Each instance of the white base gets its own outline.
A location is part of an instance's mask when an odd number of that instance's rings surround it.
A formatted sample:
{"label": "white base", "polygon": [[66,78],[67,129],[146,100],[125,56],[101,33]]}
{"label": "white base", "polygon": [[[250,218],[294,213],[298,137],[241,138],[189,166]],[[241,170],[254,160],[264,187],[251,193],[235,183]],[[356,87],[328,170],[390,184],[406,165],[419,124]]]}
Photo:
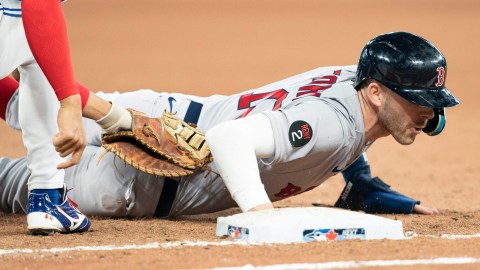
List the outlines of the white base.
{"label": "white base", "polygon": [[229,236],[251,242],[266,243],[280,243],[303,242],[326,240],[367,239],[403,239],[404,237],[402,222],[368,214],[333,208],[321,207],[308,207],[304,208],[281,208],[270,210],[243,213],[225,217],[218,217],[217,222],[216,236]]}

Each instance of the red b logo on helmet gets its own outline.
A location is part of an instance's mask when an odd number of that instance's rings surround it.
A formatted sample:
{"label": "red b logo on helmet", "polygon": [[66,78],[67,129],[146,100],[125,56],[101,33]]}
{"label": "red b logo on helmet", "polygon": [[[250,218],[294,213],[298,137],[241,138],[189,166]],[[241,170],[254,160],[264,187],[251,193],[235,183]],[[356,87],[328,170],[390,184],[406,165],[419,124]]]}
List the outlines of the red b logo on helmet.
{"label": "red b logo on helmet", "polygon": [[434,85],[438,87],[443,86],[445,79],[445,68],[443,67],[439,67],[436,69],[438,73],[437,78],[437,83]]}

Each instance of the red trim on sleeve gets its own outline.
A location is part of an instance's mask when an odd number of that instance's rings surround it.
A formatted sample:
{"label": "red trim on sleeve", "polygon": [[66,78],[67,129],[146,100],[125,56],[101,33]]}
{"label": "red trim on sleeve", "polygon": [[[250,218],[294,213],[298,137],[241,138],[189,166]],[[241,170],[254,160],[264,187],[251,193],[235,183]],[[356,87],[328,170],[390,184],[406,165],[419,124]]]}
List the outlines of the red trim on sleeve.
{"label": "red trim on sleeve", "polygon": [[77,83],[79,92],[81,97],[82,105],[82,111],[86,105],[89,98],[90,93],[89,89],[85,87],[85,86],[78,82]]}
{"label": "red trim on sleeve", "polygon": [[61,5],[60,0],[22,0],[22,18],[26,36],[28,42],[31,50],[36,60],[52,86],[59,100],[63,99],[78,93],[78,88],[75,82],[69,47],[66,24]]}
{"label": "red trim on sleeve", "polygon": [[6,117],[6,112],[7,106],[12,96],[18,88],[19,84],[17,81],[12,78],[8,76],[3,79],[0,80],[0,116],[4,121]]}

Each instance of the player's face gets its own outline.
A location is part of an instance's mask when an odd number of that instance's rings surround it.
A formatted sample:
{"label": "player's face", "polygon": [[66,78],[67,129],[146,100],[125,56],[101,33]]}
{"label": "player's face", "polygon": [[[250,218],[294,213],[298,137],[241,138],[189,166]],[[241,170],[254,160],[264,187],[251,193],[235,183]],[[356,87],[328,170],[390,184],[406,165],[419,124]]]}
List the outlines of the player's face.
{"label": "player's face", "polygon": [[423,128],[425,127],[428,120],[433,118],[434,114],[432,108],[424,107],[413,104],[392,91],[388,90],[386,92],[386,99],[384,105],[380,109],[378,115],[379,120],[387,131],[394,137],[396,141],[403,145],[408,145],[413,143],[417,135],[421,133]]}

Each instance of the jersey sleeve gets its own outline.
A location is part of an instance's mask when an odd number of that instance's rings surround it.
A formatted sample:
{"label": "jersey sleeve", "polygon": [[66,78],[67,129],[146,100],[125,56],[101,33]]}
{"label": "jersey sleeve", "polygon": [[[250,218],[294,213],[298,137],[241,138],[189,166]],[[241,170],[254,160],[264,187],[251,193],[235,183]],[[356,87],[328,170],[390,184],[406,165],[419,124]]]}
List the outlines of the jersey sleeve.
{"label": "jersey sleeve", "polygon": [[41,1],[33,0],[22,0],[22,18],[25,30],[26,37],[33,55],[53,88],[59,100],[61,100],[75,94],[79,93],[78,87],[75,82],[73,69],[71,60],[65,19],[61,7],[61,2],[58,0],[45,0]]}
{"label": "jersey sleeve", "polygon": [[[310,101],[298,104],[289,108],[276,111],[263,112],[270,120],[273,129],[275,144],[275,153],[273,158],[269,162],[273,165],[278,164],[293,163],[301,159],[297,166],[290,166],[291,170],[302,170],[318,166],[319,160],[324,160],[331,159],[338,150],[343,147],[346,141],[345,121],[341,113],[336,110],[323,101],[319,99],[314,101]],[[308,156],[312,158],[304,159]]]}

